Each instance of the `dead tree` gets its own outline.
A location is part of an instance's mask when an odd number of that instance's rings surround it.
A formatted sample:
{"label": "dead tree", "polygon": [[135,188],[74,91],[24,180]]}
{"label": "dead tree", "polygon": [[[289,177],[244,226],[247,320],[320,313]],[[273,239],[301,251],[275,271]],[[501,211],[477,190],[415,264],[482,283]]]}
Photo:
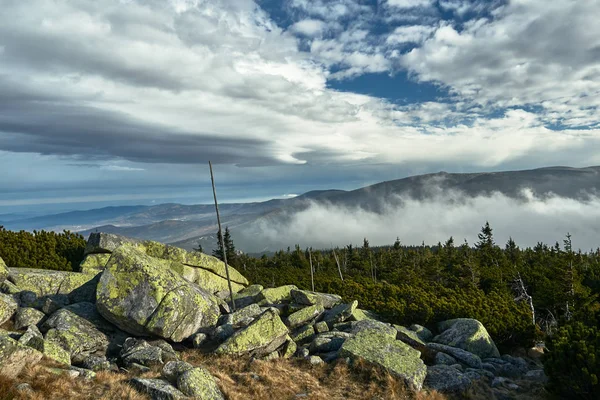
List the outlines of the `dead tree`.
{"label": "dead tree", "polygon": [[344,281],[341,268],[340,265],[339,260],[335,251],[335,249],[333,249],[333,254],[337,265],[340,278],[342,282]]}
{"label": "dead tree", "polygon": [[312,254],[310,248],[309,250],[309,260],[310,264],[311,282],[312,289],[313,293],[315,291],[314,280],[313,267],[312,258]]}
{"label": "dead tree", "polygon": [[517,293],[517,297],[513,300],[516,302],[524,301],[528,304],[531,311],[532,317],[532,323],[534,326],[536,322],[535,315],[535,310],[532,299],[532,296],[528,294],[523,281],[521,277],[519,271],[513,282],[513,289]]}

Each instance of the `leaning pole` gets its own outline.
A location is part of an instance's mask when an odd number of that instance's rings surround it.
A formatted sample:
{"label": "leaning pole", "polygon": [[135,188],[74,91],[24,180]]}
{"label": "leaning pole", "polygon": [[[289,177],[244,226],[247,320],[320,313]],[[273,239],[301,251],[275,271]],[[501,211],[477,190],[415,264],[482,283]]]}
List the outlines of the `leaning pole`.
{"label": "leaning pole", "polygon": [[220,239],[220,244],[223,256],[223,260],[225,264],[226,274],[230,294],[232,309],[234,312],[236,309],[230,277],[224,240],[220,218],[217,198],[214,178],[212,166],[211,162],[209,160],[209,166],[210,170],[213,193],[217,218],[218,226],[218,235]]}

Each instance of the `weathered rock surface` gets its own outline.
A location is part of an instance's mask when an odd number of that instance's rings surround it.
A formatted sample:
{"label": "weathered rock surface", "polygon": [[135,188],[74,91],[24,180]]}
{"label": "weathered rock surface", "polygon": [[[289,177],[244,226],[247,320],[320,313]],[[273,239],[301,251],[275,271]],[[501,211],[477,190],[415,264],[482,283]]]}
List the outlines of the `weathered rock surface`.
{"label": "weathered rock surface", "polygon": [[32,292],[39,297],[61,294],[67,295],[75,301],[93,301],[95,294],[95,286],[97,282],[97,274],[87,274],[74,272],[19,268],[9,268],[9,280],[22,291],[27,291]]}
{"label": "weathered rock surface", "polygon": [[418,336],[423,342],[428,342],[432,339],[434,335],[433,334],[430,330],[423,326],[416,324],[412,324],[408,329],[415,332]]}
{"label": "weathered rock surface", "polygon": [[0,282],[5,280],[8,277],[9,273],[9,272],[5,263],[3,259],[0,256]]}
{"label": "weathered rock surface", "polygon": [[100,279],[97,289],[97,308],[101,315],[121,329],[134,335],[155,335],[178,342],[182,341],[197,332],[200,328],[215,325],[220,314],[218,299],[182,277],[168,267],[168,261],[153,258],[131,246],[122,246],[114,251]]}
{"label": "weathered rock surface", "polygon": [[258,304],[261,305],[265,305],[281,303],[286,301],[290,302],[292,298],[291,295],[292,290],[297,290],[298,288],[294,285],[287,285],[279,287],[263,289],[257,296]]}
{"label": "weathered rock surface", "polygon": [[[249,305],[258,301],[258,296],[264,288],[262,285],[251,285],[247,287],[234,294],[234,301],[237,308],[243,308]],[[230,301],[228,291],[225,296],[225,301]]]}
{"label": "weathered rock surface", "polygon": [[90,254],[86,255],[82,261],[79,266],[79,270],[81,273],[94,274],[99,273],[103,271],[110,257],[110,253],[102,253],[98,254]]}
{"label": "weathered rock surface", "polygon": [[459,394],[465,391],[471,384],[471,379],[466,375],[454,368],[448,365],[436,365],[427,368],[427,375],[424,384],[426,387],[445,393],[455,393]]}
{"label": "weathered rock surface", "polygon": [[34,308],[20,308],[15,312],[14,325],[15,330],[21,330],[26,328],[32,325],[36,325],[40,323],[44,319],[46,315],[42,312]]}
{"label": "weathered rock surface", "polygon": [[69,352],[68,352],[57,344],[53,342],[44,340],[44,339],[38,336],[34,336],[27,342],[27,346],[28,346],[42,353],[46,357],[51,359],[56,362],[67,365],[71,366],[71,360]]}
{"label": "weathered rock surface", "polygon": [[297,327],[307,323],[318,318],[324,311],[324,307],[320,302],[315,305],[309,306],[302,309],[293,313],[287,317],[286,323],[291,330]]}
{"label": "weathered rock surface", "polygon": [[482,369],[482,363],[481,358],[474,354],[462,349],[436,343],[428,343],[427,346],[429,348],[439,352],[443,352],[451,356],[470,367],[478,369]]}
{"label": "weathered rock surface", "polygon": [[17,310],[18,306],[17,302],[14,300],[12,296],[0,293],[0,325],[3,324],[10,319],[14,315]]}
{"label": "weathered rock surface", "polygon": [[248,326],[236,332],[217,348],[216,353],[225,354],[245,354],[249,353],[259,357],[272,352],[282,345],[285,341],[288,334],[288,329],[281,320],[278,314],[271,310],[264,311],[264,313]]}
{"label": "weathered rock surface", "polygon": [[0,335],[0,375],[10,378],[16,378],[21,372],[24,367],[29,365],[33,365],[40,361],[43,356],[42,353],[19,343],[10,337]]}
{"label": "weathered rock surface", "polygon": [[168,381],[161,379],[154,379],[133,378],[129,382],[132,386],[142,393],[148,394],[152,400],[178,400],[187,398],[184,394],[173,386]]}
{"label": "weathered rock surface", "polygon": [[[153,241],[144,241],[113,234],[101,233],[91,233],[84,254],[103,253],[111,253],[124,244],[133,247],[149,256],[169,261],[168,265],[187,279],[191,281],[208,290],[208,285],[214,285],[222,288],[220,290],[228,288],[222,285],[222,280],[226,279],[227,275],[224,263],[216,258],[199,252],[189,252],[180,248]],[[238,290],[249,284],[247,279],[234,268],[229,267],[230,278]],[[219,279],[212,280],[212,275],[216,275]],[[209,276],[204,272],[210,272]]]}
{"label": "weathered rock surface", "polygon": [[96,328],[93,323],[75,314],[67,309],[61,309],[49,317],[42,325],[42,332],[45,332],[45,339],[58,345],[68,352],[73,363],[79,363],[87,356],[96,352],[106,353],[109,344],[109,340],[107,336]]}
{"label": "weathered rock surface", "polygon": [[480,322],[474,319],[462,318],[440,322],[437,326],[441,333],[433,338],[434,342],[462,349],[477,355],[481,358],[496,357],[500,356],[499,352],[495,344],[485,328]]}
{"label": "weathered rock surface", "polygon": [[360,359],[380,367],[386,370],[390,373],[403,379],[407,386],[412,389],[417,391],[421,389],[428,370],[420,357],[420,352],[380,331],[370,331],[366,330],[359,333],[355,336],[346,340],[339,351],[340,357],[349,357],[355,359]]}
{"label": "weathered rock surface", "polygon": [[345,304],[339,304],[334,307],[326,312],[324,314],[322,319],[329,324],[333,324],[343,322],[352,316],[352,314],[359,304],[356,300],[351,303]]}
{"label": "weathered rock surface", "polygon": [[194,368],[194,366],[186,362],[182,361],[170,361],[165,364],[163,368],[161,373],[162,377],[168,381],[173,384],[177,384],[177,380],[181,374],[185,372]]}
{"label": "weathered rock surface", "polygon": [[394,325],[394,327],[397,331],[397,339],[402,341],[417,349],[420,349],[426,347],[426,343],[421,339],[417,333],[402,326],[398,325]]}
{"label": "weathered rock surface", "polygon": [[197,367],[188,370],[179,375],[177,379],[177,388],[183,393],[188,396],[204,400],[223,400],[224,396],[217,385],[212,375],[205,369],[201,367]]}
{"label": "weathered rock surface", "polygon": [[322,293],[303,290],[293,289],[291,293],[292,298],[296,303],[310,306],[320,304],[326,309],[330,309],[342,301],[341,296],[333,294]]}

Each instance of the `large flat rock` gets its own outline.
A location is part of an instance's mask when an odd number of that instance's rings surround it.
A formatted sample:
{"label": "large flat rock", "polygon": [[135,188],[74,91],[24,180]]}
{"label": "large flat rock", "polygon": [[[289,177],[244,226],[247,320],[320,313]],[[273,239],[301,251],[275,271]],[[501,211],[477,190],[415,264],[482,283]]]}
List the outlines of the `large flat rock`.
{"label": "large flat rock", "polygon": [[220,314],[218,299],[195,284],[188,281],[169,267],[170,261],[149,256],[137,247],[124,245],[114,251],[100,279],[97,289],[97,308],[101,315],[121,329],[134,335],[155,335],[172,341],[179,342],[191,336],[201,328],[215,325]]}

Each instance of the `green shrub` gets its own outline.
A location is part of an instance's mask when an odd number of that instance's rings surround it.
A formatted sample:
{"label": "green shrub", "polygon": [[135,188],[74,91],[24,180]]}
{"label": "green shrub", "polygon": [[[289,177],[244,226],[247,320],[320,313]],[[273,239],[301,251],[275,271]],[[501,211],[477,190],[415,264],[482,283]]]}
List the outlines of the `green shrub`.
{"label": "green shrub", "polygon": [[587,326],[580,322],[575,322],[560,328],[547,343],[548,353],[545,359],[545,371],[550,379],[550,389],[565,398],[590,399],[600,399],[600,386],[598,382],[600,375],[600,332],[596,326]]}
{"label": "green shrub", "polygon": [[0,257],[4,260],[8,267],[17,268],[34,268],[55,270],[72,271],[76,269],[82,260],[86,242],[84,238],[79,234],[66,231],[59,233],[43,231],[26,232],[26,231],[15,232],[7,230],[0,226]]}

